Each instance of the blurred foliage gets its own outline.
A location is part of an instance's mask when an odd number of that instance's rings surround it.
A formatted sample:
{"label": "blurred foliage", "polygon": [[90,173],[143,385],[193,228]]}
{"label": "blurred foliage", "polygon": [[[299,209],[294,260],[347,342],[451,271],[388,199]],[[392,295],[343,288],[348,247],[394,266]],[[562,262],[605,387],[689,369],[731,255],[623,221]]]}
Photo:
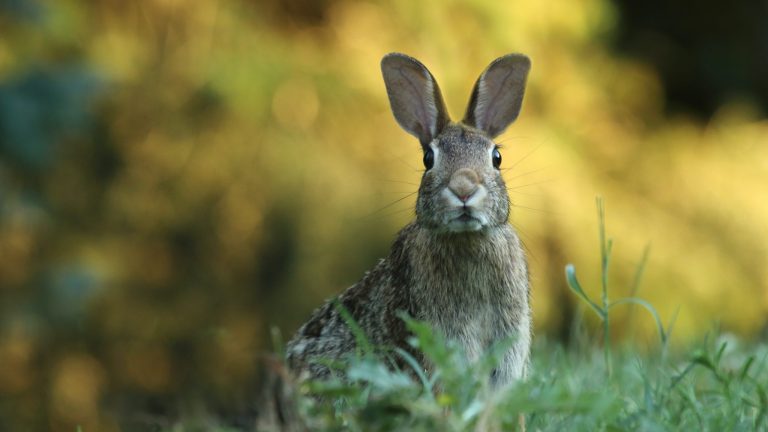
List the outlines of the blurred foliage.
{"label": "blurred foliage", "polygon": [[[404,51],[420,59],[434,72],[456,119],[464,108],[472,83],[485,65],[501,54],[520,50],[535,63],[521,119],[501,139],[514,206],[512,218],[530,251],[537,332],[567,336],[576,308],[562,278],[566,260],[586,269],[597,269],[596,234],[592,203],[596,194],[606,196],[609,230],[616,238],[613,277],[619,286],[630,286],[636,262],[649,242],[652,253],[640,294],[655,303],[665,321],[680,307],[673,343],[700,333],[714,318],[736,333],[755,334],[764,325],[768,301],[768,148],[768,124],[752,104],[717,96],[718,107],[706,122],[680,112],[667,116],[664,83],[653,67],[611,51],[619,14],[608,0],[502,3],[477,0],[366,2],[346,0],[242,0],[62,1],[0,0],[0,364],[0,430],[118,430],[122,423],[200,410],[200,399],[211,409],[240,415],[252,409],[259,354],[270,347],[267,327],[277,325],[287,338],[314,307],[355,280],[385,254],[397,230],[410,219],[420,172],[419,146],[391,119],[378,64],[387,51]],[[650,342],[654,328],[622,326],[617,314],[615,336]],[[579,274],[586,286],[597,286],[598,271]],[[738,74],[738,64],[718,63],[725,73]]]}

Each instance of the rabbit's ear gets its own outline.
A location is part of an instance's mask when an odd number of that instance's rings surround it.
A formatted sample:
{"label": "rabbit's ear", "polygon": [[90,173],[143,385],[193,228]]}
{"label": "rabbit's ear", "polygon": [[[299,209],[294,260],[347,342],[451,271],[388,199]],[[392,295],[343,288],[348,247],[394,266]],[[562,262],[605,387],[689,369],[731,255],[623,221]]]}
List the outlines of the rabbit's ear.
{"label": "rabbit's ear", "polygon": [[391,53],[382,58],[381,67],[392,111],[397,121],[404,130],[418,138],[423,146],[428,145],[442,130],[450,121],[438,86],[434,78],[425,66],[416,59],[400,53]]}
{"label": "rabbit's ear", "polygon": [[475,85],[463,122],[485,132],[492,138],[498,136],[517,118],[520,111],[524,94],[527,76],[531,66],[531,62],[527,56],[520,54],[510,54],[494,60],[480,76]]}

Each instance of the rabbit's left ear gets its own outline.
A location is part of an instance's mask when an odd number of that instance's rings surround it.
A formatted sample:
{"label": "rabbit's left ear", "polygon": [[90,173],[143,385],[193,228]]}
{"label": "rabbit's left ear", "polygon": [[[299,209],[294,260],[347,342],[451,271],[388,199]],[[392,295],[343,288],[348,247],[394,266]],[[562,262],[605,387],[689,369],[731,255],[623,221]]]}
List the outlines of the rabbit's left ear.
{"label": "rabbit's left ear", "polygon": [[494,60],[480,76],[475,85],[463,122],[485,132],[492,138],[498,136],[517,118],[521,108],[526,84],[527,76],[531,66],[531,62],[527,56],[520,54],[510,54]]}

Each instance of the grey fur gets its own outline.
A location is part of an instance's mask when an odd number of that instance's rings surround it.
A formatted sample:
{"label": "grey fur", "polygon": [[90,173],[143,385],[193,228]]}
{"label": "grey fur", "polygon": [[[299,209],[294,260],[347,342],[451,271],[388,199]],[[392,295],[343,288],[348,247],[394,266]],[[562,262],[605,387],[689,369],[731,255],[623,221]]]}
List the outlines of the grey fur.
{"label": "grey fur", "polygon": [[[497,387],[524,378],[527,369],[531,338],[530,291],[526,259],[517,233],[508,222],[510,202],[500,171],[493,166],[492,153],[496,147],[490,136],[514,121],[520,107],[497,106],[493,104],[521,103],[526,72],[512,71],[518,79],[504,85],[493,86],[499,95],[482,95],[489,70],[496,76],[505,75],[497,67],[519,68],[521,56],[505,56],[494,62],[479,78],[467,111],[480,114],[490,112],[513,114],[491,116],[492,129],[487,131],[462,123],[452,123],[448,119],[437,84],[427,69],[416,60],[401,54],[391,54],[382,59],[382,69],[394,115],[405,129],[419,138],[425,151],[434,152],[434,166],[423,174],[416,205],[416,219],[399,232],[388,257],[382,260],[357,283],[317,310],[287,345],[289,366],[298,373],[316,377],[325,377],[330,371],[317,360],[342,359],[355,350],[355,337],[340,314],[336,302],[350,312],[373,345],[405,348],[421,359],[407,343],[409,334],[398,314],[402,311],[419,320],[429,323],[448,338],[462,344],[470,360],[476,359],[495,342],[514,335],[516,340],[491,378]],[[483,107],[475,106],[481,99]]]}

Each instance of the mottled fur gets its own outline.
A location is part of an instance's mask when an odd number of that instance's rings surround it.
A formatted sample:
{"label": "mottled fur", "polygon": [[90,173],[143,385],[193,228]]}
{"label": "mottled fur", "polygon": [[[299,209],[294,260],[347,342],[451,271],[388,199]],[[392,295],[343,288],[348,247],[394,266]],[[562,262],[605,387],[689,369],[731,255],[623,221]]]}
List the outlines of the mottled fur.
{"label": "mottled fur", "polygon": [[400,54],[389,54],[381,63],[394,116],[406,130],[419,138],[425,151],[434,153],[434,166],[423,174],[416,205],[416,220],[400,231],[388,257],[382,260],[358,282],[332,301],[317,309],[288,345],[289,366],[297,372],[316,377],[326,376],[330,371],[317,360],[342,359],[356,348],[355,336],[339,312],[339,304],[349,312],[373,345],[413,349],[407,344],[408,332],[399,315],[400,311],[429,323],[448,338],[462,344],[470,360],[476,359],[494,343],[513,335],[516,340],[491,378],[496,385],[503,385],[523,377],[527,368],[531,337],[530,293],[526,260],[517,233],[508,222],[510,203],[502,176],[492,159],[495,146],[492,139],[518,116],[529,63],[525,56],[511,55],[497,59],[479,78],[463,123],[450,123],[435,79],[420,62]]}

